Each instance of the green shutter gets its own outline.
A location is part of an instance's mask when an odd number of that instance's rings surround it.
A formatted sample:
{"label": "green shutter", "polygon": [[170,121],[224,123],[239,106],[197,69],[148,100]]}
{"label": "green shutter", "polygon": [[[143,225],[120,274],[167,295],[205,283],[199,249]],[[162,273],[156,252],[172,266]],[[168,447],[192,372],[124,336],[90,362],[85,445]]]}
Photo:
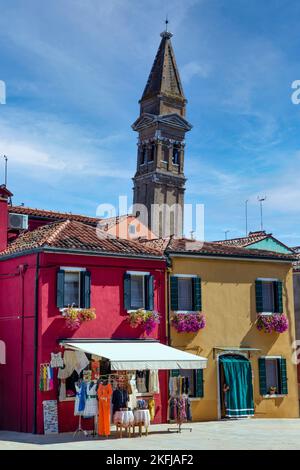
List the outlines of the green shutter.
{"label": "green shutter", "polygon": [[287,395],[288,393],[288,384],[286,363],[286,359],[285,358],[281,358],[277,361],[279,361],[280,381],[280,393],[284,395]]}
{"label": "green shutter", "polygon": [[124,275],[124,309],[126,310],[130,310],[131,308],[131,278],[130,274],[126,273]]}
{"label": "green shutter", "polygon": [[170,371],[171,377],[178,377],[180,374],[180,370],[178,369],[174,369],[176,370],[172,370]]}
{"label": "green shutter", "polygon": [[56,291],[57,297],[57,307],[60,308],[64,308],[64,284],[65,274],[64,270],[59,270],[57,273],[57,293]]}
{"label": "green shutter", "polygon": [[201,285],[201,278],[199,277],[194,277],[196,278],[192,278],[193,292],[193,310],[196,311],[201,311],[202,309],[202,304]]}
{"label": "green shutter", "polygon": [[262,395],[266,395],[267,393],[266,374],[266,359],[264,358],[260,358],[258,359],[259,371],[259,376],[260,394]]}
{"label": "green shutter", "polygon": [[171,276],[170,279],[170,286],[171,310],[174,311],[178,310],[178,278],[175,276]]}
{"label": "green shutter", "polygon": [[275,295],[276,303],[275,301],[276,307],[275,305],[276,313],[283,313],[283,284],[281,281],[277,281],[274,283],[275,287]]}
{"label": "green shutter", "polygon": [[204,386],[203,373],[203,369],[197,369],[194,371],[195,377],[195,397],[199,398],[203,398],[204,396]]}
{"label": "green shutter", "polygon": [[261,313],[264,311],[263,304],[263,281],[256,280],[256,311],[257,313]]}
{"label": "green shutter", "polygon": [[80,296],[80,307],[83,308],[90,308],[91,304],[90,297],[91,299],[91,273],[88,271],[81,271],[80,276],[81,283]]}
{"label": "green shutter", "polygon": [[154,309],[154,276],[152,275],[149,275],[145,276],[145,287],[146,285],[145,294],[146,298],[145,300],[145,304],[146,310],[150,310],[150,311]]}

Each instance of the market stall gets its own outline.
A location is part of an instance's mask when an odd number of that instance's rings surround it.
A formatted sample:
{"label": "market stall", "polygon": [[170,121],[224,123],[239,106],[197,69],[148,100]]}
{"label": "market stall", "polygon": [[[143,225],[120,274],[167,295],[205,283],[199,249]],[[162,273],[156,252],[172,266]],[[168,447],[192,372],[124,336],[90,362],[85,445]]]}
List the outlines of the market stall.
{"label": "market stall", "polygon": [[169,347],[154,340],[66,340],[61,340],[63,367],[58,367],[59,395],[59,402],[74,400],[74,415],[78,417],[78,423],[77,432],[84,431],[83,420],[87,418],[93,418],[93,435],[110,436],[111,426],[115,425],[121,438],[125,429],[129,436],[134,435],[136,430],[140,436],[143,428],[148,435],[149,426],[155,419],[158,408],[169,407],[168,384],[168,371],[204,369],[208,359]]}

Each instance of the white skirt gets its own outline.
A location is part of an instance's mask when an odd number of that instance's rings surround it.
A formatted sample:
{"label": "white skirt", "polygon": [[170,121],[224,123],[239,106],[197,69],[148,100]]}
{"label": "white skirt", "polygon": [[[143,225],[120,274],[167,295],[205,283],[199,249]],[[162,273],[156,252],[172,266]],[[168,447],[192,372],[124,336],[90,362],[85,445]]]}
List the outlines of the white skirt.
{"label": "white skirt", "polygon": [[83,414],[83,416],[88,417],[96,416],[98,413],[98,403],[96,398],[87,398],[84,411]]}

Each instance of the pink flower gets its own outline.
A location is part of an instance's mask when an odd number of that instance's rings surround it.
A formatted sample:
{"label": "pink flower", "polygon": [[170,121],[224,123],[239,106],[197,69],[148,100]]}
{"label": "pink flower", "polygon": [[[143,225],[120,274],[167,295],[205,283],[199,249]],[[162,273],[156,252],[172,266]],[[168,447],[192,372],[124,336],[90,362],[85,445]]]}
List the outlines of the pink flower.
{"label": "pink flower", "polygon": [[206,327],[206,320],[204,315],[199,313],[195,314],[176,314],[173,318],[171,323],[174,328],[180,333],[191,333],[189,332],[195,333],[202,329]]}
{"label": "pink flower", "polygon": [[271,315],[259,315],[257,321],[257,329],[260,331],[264,330],[265,333],[277,332],[278,333],[283,333],[288,330],[289,326],[288,317],[284,314],[275,314]]}

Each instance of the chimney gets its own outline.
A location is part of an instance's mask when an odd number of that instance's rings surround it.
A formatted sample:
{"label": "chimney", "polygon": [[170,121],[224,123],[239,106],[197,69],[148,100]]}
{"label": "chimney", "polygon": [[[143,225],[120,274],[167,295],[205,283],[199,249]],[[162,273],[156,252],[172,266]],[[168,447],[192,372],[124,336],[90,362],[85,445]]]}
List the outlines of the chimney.
{"label": "chimney", "polygon": [[9,200],[13,195],[6,187],[5,185],[0,185],[0,252],[4,251],[7,247],[8,243],[8,202]]}

